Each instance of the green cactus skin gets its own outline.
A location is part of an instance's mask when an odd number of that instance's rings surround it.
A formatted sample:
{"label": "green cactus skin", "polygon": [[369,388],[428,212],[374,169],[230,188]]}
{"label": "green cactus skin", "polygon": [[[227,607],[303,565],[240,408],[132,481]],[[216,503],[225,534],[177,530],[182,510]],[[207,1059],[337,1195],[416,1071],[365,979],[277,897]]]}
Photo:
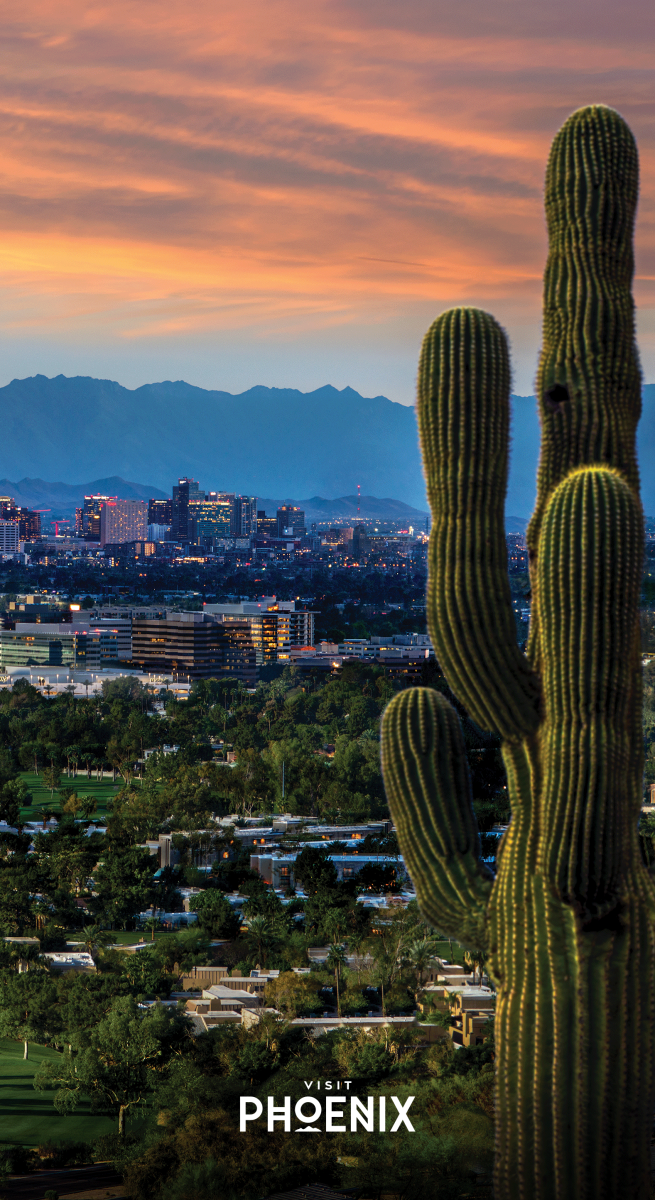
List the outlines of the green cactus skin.
{"label": "green cactus skin", "polygon": [[592,106],[574,112],[553,140],[546,176],[545,203],[550,247],[544,276],[543,344],[536,386],[542,426],[541,454],[537,480],[537,503],[528,533],[529,548],[536,552],[542,515],[553,487],[576,465],[602,461],[619,469],[635,489],[639,487],[634,435],[641,411],[640,372],[634,337],[634,309],[631,287],[634,266],[633,232],[638,193],[638,156],[633,134],[619,115],[606,106]]}
{"label": "green cactus skin", "polygon": [[448,311],[434,323],[425,338],[420,359],[418,419],[433,521],[429,552],[428,625],[435,652],[455,693],[481,727],[495,729],[504,737],[517,739],[536,729],[538,721],[539,686],[523,654],[518,650],[507,572],[503,515],[507,480],[510,368],[505,336],[494,318],[477,310],[461,308]]}
{"label": "green cactus skin", "polygon": [[489,315],[459,308],[440,317],[425,337],[419,384],[419,425],[433,518],[429,587],[430,627],[437,655],[453,691],[480,723],[501,735],[513,818],[501,845],[493,885],[476,863],[477,837],[456,714],[441,695],[420,688],[398,694],[385,711],[382,735],[383,770],[389,803],[422,910],[430,921],[467,944],[487,944],[496,990],[496,1200],[647,1200],[651,1196],[650,1140],[655,1104],[655,883],[641,861],[637,832],[642,782],[641,687],[638,610],[643,548],[643,524],[635,462],[634,433],[640,409],[629,289],[632,266],[631,234],[636,194],[636,153],[630,132],[616,113],[598,106],[573,114],[555,139],[546,181],[551,244],[545,283],[544,347],[540,372],[542,394],[556,382],[567,392],[559,407],[542,403],[542,449],[537,506],[531,527],[532,620],[527,660],[507,638],[511,612],[501,552],[507,437],[504,337]]}

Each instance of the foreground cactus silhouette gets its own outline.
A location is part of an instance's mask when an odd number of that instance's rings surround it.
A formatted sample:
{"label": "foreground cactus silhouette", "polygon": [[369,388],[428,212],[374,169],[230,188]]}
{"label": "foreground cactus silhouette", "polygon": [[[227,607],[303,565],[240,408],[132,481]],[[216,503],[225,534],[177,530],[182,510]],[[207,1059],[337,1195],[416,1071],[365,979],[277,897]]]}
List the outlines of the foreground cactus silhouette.
{"label": "foreground cactus silhouette", "polygon": [[420,362],[418,414],[424,465],[433,519],[429,558],[428,621],[435,652],[451,689],[476,722],[501,734],[513,818],[502,840],[495,880],[479,860],[479,842],[459,717],[442,694],[422,687],[399,693],[386,709],[381,738],[385,784],[401,847],[426,918],[467,945],[487,947],[498,994],[496,1021],[496,1200],[646,1200],[651,1194],[649,1149],[655,1097],[655,889],[640,857],[637,829],[642,787],[641,683],[638,615],[643,534],[634,433],[640,412],[640,378],[633,331],[632,236],[637,194],[637,152],[630,130],[614,110],[595,105],[572,114],[554,140],[545,180],[550,252],[545,273],[543,346],[538,379],[542,439],[536,508],[528,532],[533,607],[527,657],[517,649],[507,576],[503,517],[509,430],[509,360],[505,336],[491,315],[464,307],[443,314],[426,334]]}

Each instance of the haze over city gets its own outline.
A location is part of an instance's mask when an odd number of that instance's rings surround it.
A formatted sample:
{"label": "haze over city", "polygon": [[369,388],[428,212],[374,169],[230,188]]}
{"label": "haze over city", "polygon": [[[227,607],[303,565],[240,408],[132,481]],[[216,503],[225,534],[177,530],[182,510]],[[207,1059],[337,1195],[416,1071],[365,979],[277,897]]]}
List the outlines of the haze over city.
{"label": "haze over city", "polygon": [[317,3],[301,8],[296,0],[217,6],[204,0],[187,9],[164,0],[103,5],[73,0],[56,5],[29,0],[3,15],[1,242],[2,384],[33,374],[91,375],[134,387],[168,378],[238,393],[256,384],[312,390],[327,383],[410,404],[414,397],[417,350],[424,330],[438,312],[458,302],[477,304],[494,312],[512,338],[515,392],[532,393],[540,333],[541,278],[546,248],[542,201],[544,167],[550,141],[569,111],[598,99],[619,109],[634,131],[640,147],[642,186],[636,237],[638,330],[645,380],[655,377],[654,279],[655,273],[652,9],[645,5],[480,3]]}

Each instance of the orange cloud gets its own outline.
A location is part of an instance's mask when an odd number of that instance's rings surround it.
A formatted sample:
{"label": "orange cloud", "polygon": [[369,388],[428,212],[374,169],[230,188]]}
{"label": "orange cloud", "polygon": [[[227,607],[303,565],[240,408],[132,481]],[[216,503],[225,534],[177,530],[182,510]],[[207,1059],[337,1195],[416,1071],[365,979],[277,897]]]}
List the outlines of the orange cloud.
{"label": "orange cloud", "polygon": [[655,270],[655,113],[652,100],[653,16],[599,4],[533,6],[509,0],[497,5],[406,2],[251,0],[230,6],[202,0],[188,8],[165,0],[111,2],[28,0],[4,19],[0,49],[0,259],[4,283],[2,326],[16,339],[56,330],[83,343],[101,334],[123,340],[185,338],[191,333],[249,327],[255,339],[282,320],[287,330],[376,323],[420,306],[472,300],[506,312],[518,304],[536,321],[545,248],[541,195],[545,159],[553,133],[570,110],[593,99],[616,105],[632,124],[640,143],[644,183],[639,227],[638,292],[649,311]]}

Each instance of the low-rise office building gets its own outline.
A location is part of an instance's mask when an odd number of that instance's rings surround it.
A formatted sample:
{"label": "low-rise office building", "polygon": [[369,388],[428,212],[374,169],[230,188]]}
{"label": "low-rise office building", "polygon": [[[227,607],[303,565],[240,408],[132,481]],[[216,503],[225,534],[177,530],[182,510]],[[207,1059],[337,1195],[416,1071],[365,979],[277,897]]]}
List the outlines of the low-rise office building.
{"label": "low-rise office building", "polygon": [[63,667],[78,671],[99,669],[105,661],[116,661],[118,652],[117,634],[111,629],[74,629],[71,624],[18,623],[14,629],[0,631],[0,669],[9,670],[13,667],[32,666]]}

